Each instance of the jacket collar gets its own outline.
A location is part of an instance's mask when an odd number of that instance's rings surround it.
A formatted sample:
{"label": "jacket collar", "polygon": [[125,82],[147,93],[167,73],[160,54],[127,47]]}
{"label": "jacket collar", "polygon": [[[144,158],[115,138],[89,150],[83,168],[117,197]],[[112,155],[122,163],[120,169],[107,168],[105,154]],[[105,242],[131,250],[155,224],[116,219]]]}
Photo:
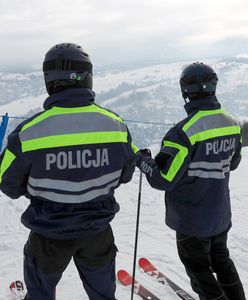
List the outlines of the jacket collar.
{"label": "jacket collar", "polygon": [[188,115],[189,115],[198,111],[203,110],[212,110],[221,108],[221,106],[217,99],[215,95],[214,95],[203,98],[194,100],[192,100],[184,105],[184,107]]}
{"label": "jacket collar", "polygon": [[53,106],[62,107],[79,107],[89,105],[93,103],[94,102],[95,94],[92,90],[85,88],[71,88],[52,95],[48,97],[45,101],[43,105],[44,109],[47,110],[53,107]]}

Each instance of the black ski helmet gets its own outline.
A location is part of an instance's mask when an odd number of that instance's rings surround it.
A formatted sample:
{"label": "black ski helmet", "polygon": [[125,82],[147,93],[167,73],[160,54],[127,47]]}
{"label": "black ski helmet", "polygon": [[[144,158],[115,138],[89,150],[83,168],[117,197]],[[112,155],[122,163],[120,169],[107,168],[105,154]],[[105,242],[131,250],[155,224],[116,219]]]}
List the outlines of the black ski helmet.
{"label": "black ski helmet", "polygon": [[218,78],[216,72],[209,66],[203,63],[197,62],[191,64],[184,68],[181,75],[180,79],[180,83],[182,95],[184,99],[189,98],[190,100],[215,94]]}
{"label": "black ski helmet", "polygon": [[43,64],[43,69],[45,82],[47,91],[49,95],[53,94],[53,93],[68,87],[83,87],[87,88],[92,89],[92,64],[89,55],[83,50],[81,46],[71,43],[62,43],[54,46],[46,53],[45,58]]}

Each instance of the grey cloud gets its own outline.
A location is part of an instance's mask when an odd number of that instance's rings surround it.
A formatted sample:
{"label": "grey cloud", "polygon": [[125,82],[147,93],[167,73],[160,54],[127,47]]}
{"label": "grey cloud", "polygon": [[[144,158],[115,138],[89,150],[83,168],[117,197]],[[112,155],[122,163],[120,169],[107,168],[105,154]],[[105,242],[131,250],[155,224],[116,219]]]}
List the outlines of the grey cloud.
{"label": "grey cloud", "polygon": [[[0,66],[7,61],[24,61],[30,64],[40,63],[46,50],[56,43],[66,41],[79,43],[89,51],[96,60],[105,63],[118,62],[148,60],[152,57],[179,60],[193,56],[227,55],[231,53],[247,52],[247,48],[243,44],[245,39],[244,35],[248,33],[244,28],[247,27],[248,19],[244,13],[248,8],[248,3],[242,0],[218,1],[210,0],[206,2],[195,0],[182,1],[178,0],[117,0],[76,0],[72,1],[58,0],[45,0],[41,1],[33,0],[1,0],[0,7],[0,27],[1,49]],[[227,46],[226,38],[232,40],[235,35],[234,44]],[[208,36],[208,41],[200,37]],[[216,27],[220,33],[216,36]],[[243,29],[243,38],[239,35]],[[17,48],[19,55],[14,55]],[[232,31],[230,29],[229,24],[230,22]],[[215,9],[217,5],[220,9]]]}

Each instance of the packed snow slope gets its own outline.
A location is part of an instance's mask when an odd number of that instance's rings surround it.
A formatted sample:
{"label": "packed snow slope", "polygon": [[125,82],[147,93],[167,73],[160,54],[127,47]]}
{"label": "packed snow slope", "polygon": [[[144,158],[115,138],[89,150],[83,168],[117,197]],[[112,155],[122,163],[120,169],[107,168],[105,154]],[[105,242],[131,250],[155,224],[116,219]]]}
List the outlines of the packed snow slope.
{"label": "packed snow slope", "polygon": [[[191,290],[189,282],[183,267],[178,258],[175,243],[175,232],[164,225],[164,193],[152,189],[143,177],[141,213],[138,249],[138,257],[143,256],[147,257],[173,280],[193,296],[197,296]],[[22,279],[23,246],[29,234],[28,230],[21,225],[20,216],[29,203],[24,197],[17,200],[12,200],[0,193],[1,204],[0,211],[0,300],[7,300],[8,284],[13,280]],[[248,198],[247,176],[248,148],[243,150],[243,159],[238,170],[232,172],[230,188],[231,192],[233,216],[233,226],[230,231],[229,240],[229,247],[232,258],[235,262],[240,274],[247,296],[248,294],[248,258],[247,254],[248,244],[248,228],[247,224]],[[139,173],[137,169],[131,182],[120,187],[116,192],[116,197],[122,208],[112,223],[116,239],[116,244],[119,250],[116,261],[117,269],[124,268],[131,273],[132,269],[137,206]],[[65,272],[57,289],[57,300],[84,300],[88,299],[85,293],[74,265],[71,263]],[[164,287],[138,269],[135,277],[162,299],[167,300],[173,300],[178,299],[168,287]],[[116,295],[118,300],[125,300],[130,299],[130,290],[117,283],[117,290]],[[141,299],[135,295],[136,300]]]}

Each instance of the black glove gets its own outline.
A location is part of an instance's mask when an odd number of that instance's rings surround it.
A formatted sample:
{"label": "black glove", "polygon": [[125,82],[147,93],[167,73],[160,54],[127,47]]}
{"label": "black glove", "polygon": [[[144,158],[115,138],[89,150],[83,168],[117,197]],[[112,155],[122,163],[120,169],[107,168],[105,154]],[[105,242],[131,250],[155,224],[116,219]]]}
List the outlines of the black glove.
{"label": "black glove", "polygon": [[143,173],[148,174],[149,174],[151,178],[152,174],[152,169],[143,159],[147,158],[151,158],[151,153],[150,149],[144,148],[146,149],[140,149],[138,153],[139,155],[139,159],[138,159],[136,164],[137,166]]}
{"label": "black glove", "polygon": [[143,148],[145,149],[141,149],[140,148],[139,153],[142,157],[148,157],[146,156],[150,157],[153,156],[151,154],[151,150],[147,148]]}

